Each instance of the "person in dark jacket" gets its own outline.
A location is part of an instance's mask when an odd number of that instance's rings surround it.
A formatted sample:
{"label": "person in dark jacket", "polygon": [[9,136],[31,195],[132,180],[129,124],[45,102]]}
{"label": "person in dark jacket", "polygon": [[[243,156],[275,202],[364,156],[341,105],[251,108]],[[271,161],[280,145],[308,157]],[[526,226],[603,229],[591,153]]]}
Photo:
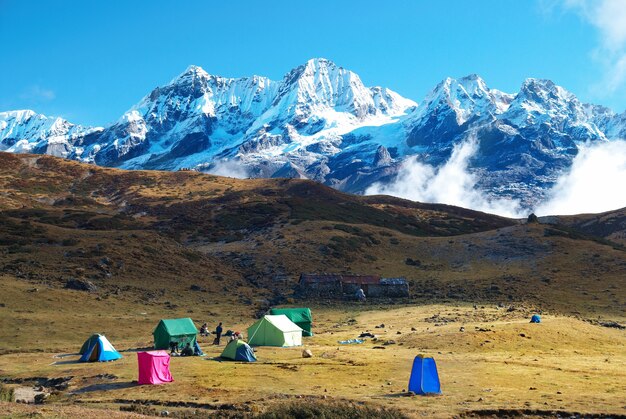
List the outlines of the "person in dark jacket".
{"label": "person in dark jacket", "polygon": [[214,341],[214,344],[218,345],[220,344],[220,340],[223,330],[222,326],[222,322],[220,322],[215,331],[216,337]]}
{"label": "person in dark jacket", "polygon": [[181,356],[190,356],[194,355],[194,352],[192,348],[191,349],[191,344],[188,342],[181,352]]}

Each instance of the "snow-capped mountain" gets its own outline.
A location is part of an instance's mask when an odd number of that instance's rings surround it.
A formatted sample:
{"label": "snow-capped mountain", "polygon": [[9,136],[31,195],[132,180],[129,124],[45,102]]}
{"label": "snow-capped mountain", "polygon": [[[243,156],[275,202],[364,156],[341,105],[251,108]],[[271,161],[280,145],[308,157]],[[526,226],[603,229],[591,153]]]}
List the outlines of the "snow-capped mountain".
{"label": "snow-capped mountain", "polygon": [[[324,147],[331,153],[339,150],[336,145],[341,135],[363,125],[384,123],[401,114],[416,104],[385,88],[366,88],[356,74],[340,67],[325,59],[313,59],[291,71],[280,82],[257,76],[236,79],[213,76],[196,66],[192,66],[165,86],[155,89],[127,112],[115,123],[104,130],[97,140],[85,142],[82,154],[74,157],[104,165],[131,168],[143,168],[176,169],[182,167],[201,167],[210,168],[214,161],[238,159],[244,162],[254,176],[270,176],[291,160],[285,156],[300,153],[311,143]],[[309,166],[320,158],[310,155],[305,164]]]}
{"label": "snow-capped mountain", "polygon": [[23,153],[49,154],[60,157],[67,157],[75,152],[74,142],[85,135],[100,132],[103,128],[86,128],[79,125],[75,125],[62,118],[45,116],[29,110],[17,110],[19,111],[0,112],[0,151]]}
{"label": "snow-capped mountain", "polygon": [[226,78],[212,75],[193,65],[169,83],[152,91],[111,125],[104,128],[82,128],[59,118],[50,118],[28,111],[0,112],[0,150],[52,154],[107,166],[135,169],[159,169],[174,170],[185,167],[213,172],[225,165],[235,165],[249,176],[310,178],[346,191],[362,193],[375,182],[383,183],[393,181],[405,157],[415,156],[422,162],[438,167],[449,158],[455,146],[472,137],[478,142],[477,152],[471,157],[470,168],[479,177],[478,187],[495,196],[511,196],[531,207],[570,165],[582,143],[626,137],[626,113],[619,115],[602,106],[583,104],[571,93],[547,80],[527,79],[515,95],[490,88],[477,74],[457,79],[447,78],[435,87],[419,105],[384,87],[366,87],[357,74],[321,58],[311,60],[287,73],[282,80],[274,81],[264,77]]}

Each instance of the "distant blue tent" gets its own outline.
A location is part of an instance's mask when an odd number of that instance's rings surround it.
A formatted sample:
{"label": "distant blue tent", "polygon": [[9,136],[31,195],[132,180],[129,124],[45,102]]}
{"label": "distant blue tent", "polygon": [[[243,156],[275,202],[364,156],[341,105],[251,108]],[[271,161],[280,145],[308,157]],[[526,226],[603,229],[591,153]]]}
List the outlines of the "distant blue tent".
{"label": "distant blue tent", "polygon": [[441,389],[436,364],[434,359],[430,357],[425,357],[422,355],[417,355],[414,360],[411,375],[409,382],[408,389],[416,394],[441,394]]}
{"label": "distant blue tent", "polygon": [[531,317],[530,323],[540,323],[541,321],[541,319],[539,315],[536,314]]}
{"label": "distant blue tent", "polygon": [[79,360],[79,362],[103,362],[116,360],[122,357],[115,349],[104,335],[98,335],[97,338],[92,337],[86,342],[87,348]]}

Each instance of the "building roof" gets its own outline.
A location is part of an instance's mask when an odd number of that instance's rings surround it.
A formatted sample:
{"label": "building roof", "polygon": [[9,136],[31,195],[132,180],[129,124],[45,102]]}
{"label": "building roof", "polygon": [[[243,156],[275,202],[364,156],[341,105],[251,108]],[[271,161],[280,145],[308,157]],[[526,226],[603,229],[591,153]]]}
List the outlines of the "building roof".
{"label": "building roof", "polygon": [[371,275],[343,275],[341,280],[343,283],[354,284],[380,284],[381,276]]}
{"label": "building roof", "polygon": [[341,281],[342,276],[339,274],[301,274],[300,279],[300,283],[324,283],[337,282]]}
{"label": "building roof", "polygon": [[383,285],[404,285],[408,284],[406,278],[402,277],[399,277],[395,278],[383,278],[380,280],[380,284]]}
{"label": "building roof", "polygon": [[300,279],[300,283],[328,283],[339,282],[347,284],[370,284],[393,285],[405,285],[408,283],[405,277],[385,278],[375,275],[358,275],[348,274],[326,273],[320,274],[301,274]]}

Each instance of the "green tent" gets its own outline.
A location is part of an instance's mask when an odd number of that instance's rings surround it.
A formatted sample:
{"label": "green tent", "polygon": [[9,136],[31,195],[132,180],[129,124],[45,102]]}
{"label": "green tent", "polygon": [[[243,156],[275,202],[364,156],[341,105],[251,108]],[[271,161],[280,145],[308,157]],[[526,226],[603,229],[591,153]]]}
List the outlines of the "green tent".
{"label": "green tent", "polygon": [[170,342],[177,342],[180,349],[184,348],[188,342],[193,347],[196,341],[198,331],[193,322],[190,318],[181,318],[177,319],[165,319],[161,320],[153,332],[155,349],[170,349]]}
{"label": "green tent", "polygon": [[302,343],[302,329],[290,320],[284,315],[266,315],[248,328],[248,344],[252,346],[277,346],[281,347],[300,346]]}
{"label": "green tent", "polygon": [[269,314],[274,315],[284,314],[294,323],[303,329],[302,336],[304,337],[309,336],[313,336],[312,327],[312,316],[310,308],[272,308]]}
{"label": "green tent", "polygon": [[79,352],[79,354],[83,355],[92,345],[101,336],[100,334],[94,333],[85,341],[81,348]]}
{"label": "green tent", "polygon": [[251,347],[241,339],[236,339],[229,342],[221,354],[221,358],[231,359],[237,361],[252,362],[256,361],[256,357]]}

